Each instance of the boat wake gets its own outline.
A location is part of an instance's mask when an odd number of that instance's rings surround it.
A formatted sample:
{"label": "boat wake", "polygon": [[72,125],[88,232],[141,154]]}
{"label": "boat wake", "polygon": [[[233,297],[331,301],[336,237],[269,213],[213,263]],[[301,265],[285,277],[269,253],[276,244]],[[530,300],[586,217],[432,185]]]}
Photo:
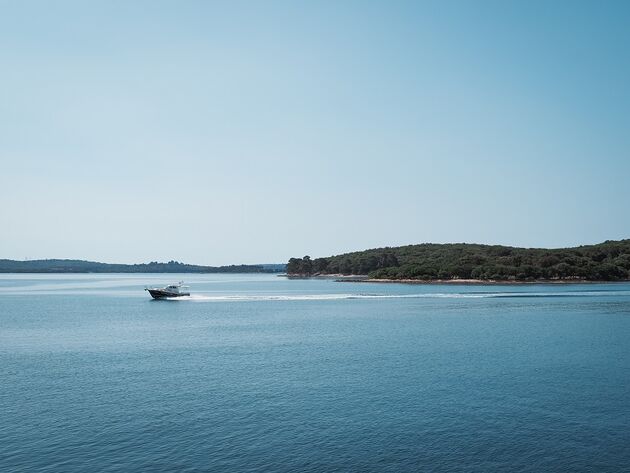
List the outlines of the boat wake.
{"label": "boat wake", "polygon": [[355,294],[251,294],[225,295],[211,295],[197,294],[186,296],[167,298],[165,300],[178,301],[209,302],[284,301],[316,301],[339,300],[374,300],[397,299],[476,299],[499,298],[549,298],[584,297],[630,296],[630,291],[568,291],[566,292],[480,292],[439,293],[393,294],[369,294],[365,293]]}

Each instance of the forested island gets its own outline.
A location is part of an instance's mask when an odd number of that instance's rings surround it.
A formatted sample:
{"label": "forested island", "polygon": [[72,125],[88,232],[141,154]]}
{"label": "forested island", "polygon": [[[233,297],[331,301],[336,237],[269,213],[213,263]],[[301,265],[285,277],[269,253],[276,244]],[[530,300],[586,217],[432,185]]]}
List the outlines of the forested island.
{"label": "forested island", "polygon": [[521,248],[505,246],[460,243],[456,244],[424,244],[379,248],[314,259],[308,256],[290,259],[287,266],[287,275],[292,276],[307,277],[319,275],[367,275],[370,280],[413,280],[422,281],[445,280],[526,281],[532,282],[545,280],[566,281],[618,281],[630,279],[630,239],[616,241],[608,241],[599,244],[557,249]]}
{"label": "forested island", "polygon": [[274,273],[284,271],[285,266],[278,264],[252,265],[233,265],[216,267],[186,264],[175,261],[170,261],[166,263],[154,262],[139,264],[113,264],[79,260],[57,259],[31,260],[21,261],[4,259],[0,259],[0,273]]}

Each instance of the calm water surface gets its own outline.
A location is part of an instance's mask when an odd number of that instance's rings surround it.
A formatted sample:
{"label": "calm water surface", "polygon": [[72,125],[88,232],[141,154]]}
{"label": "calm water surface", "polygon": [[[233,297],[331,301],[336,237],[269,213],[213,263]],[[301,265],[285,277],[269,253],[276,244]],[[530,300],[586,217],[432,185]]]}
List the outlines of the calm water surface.
{"label": "calm water surface", "polygon": [[[531,471],[630,471],[630,284],[546,286],[407,286],[308,280],[290,281],[270,275],[0,275],[0,471],[95,471],[280,472]],[[193,297],[172,301],[152,301],[142,289],[145,284],[165,284],[180,279],[190,284]]]}

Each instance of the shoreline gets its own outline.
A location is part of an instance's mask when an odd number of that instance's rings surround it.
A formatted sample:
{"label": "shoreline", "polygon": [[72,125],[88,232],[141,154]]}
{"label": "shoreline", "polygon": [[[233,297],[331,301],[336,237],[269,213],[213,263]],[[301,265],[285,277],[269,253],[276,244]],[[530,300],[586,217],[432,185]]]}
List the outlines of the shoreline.
{"label": "shoreline", "polygon": [[365,278],[352,280],[344,279],[335,279],[340,282],[358,282],[369,283],[390,284],[395,283],[421,285],[551,285],[595,284],[626,283],[630,282],[630,280],[613,281],[599,280],[535,280],[531,281],[513,280],[492,280],[470,279],[460,279],[456,280],[452,279],[444,280],[437,279],[433,280],[401,279],[369,279]]}
{"label": "shoreline", "polygon": [[557,285],[619,283],[628,283],[630,280],[619,280],[615,281],[603,280],[569,279],[550,279],[528,280],[493,280],[471,279],[433,279],[429,280],[409,279],[388,279],[382,278],[376,279],[369,279],[367,275],[325,274],[327,275],[301,276],[293,276],[285,275],[289,279],[314,279],[333,280],[336,282],[355,282],[368,283],[391,284],[436,285],[537,285],[552,284]]}

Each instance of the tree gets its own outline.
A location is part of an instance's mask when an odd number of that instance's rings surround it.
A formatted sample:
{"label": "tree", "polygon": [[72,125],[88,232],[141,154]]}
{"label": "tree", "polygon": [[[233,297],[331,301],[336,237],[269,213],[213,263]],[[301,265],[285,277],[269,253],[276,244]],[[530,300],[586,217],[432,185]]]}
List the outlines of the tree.
{"label": "tree", "polygon": [[312,274],[313,270],[313,264],[311,260],[310,256],[307,255],[302,258],[301,271],[302,274],[308,275]]}

